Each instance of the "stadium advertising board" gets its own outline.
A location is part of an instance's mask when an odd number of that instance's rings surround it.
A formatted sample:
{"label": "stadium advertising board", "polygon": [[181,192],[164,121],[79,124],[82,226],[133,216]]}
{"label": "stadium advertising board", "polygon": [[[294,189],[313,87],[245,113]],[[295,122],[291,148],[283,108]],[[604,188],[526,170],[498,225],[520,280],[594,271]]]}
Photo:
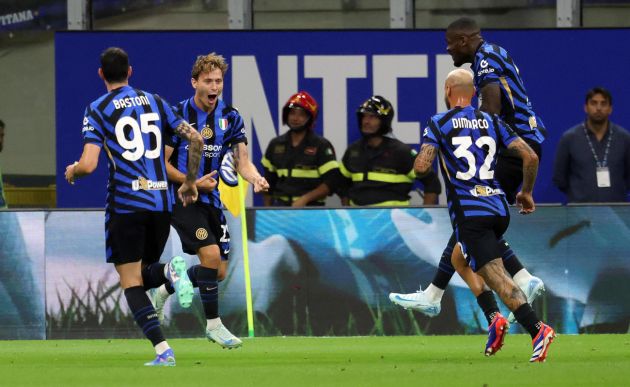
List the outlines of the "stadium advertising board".
{"label": "stadium advertising board", "polygon": [[[55,41],[56,61],[57,197],[59,207],[102,207],[105,199],[104,181],[107,172],[104,156],[96,173],[71,188],[63,179],[64,167],[78,158],[82,148],[81,123],[86,105],[104,93],[104,86],[96,74],[99,55],[108,46],[120,46],[129,52],[134,72],[130,82],[133,86],[159,94],[172,104],[191,96],[190,71],[196,56],[214,51],[223,55],[231,65],[225,80],[224,99],[238,108],[244,119],[252,157],[259,167],[262,153],[271,139],[286,129],[281,126],[281,108],[290,95],[299,90],[306,90],[320,102],[320,113],[315,130],[329,139],[340,156],[358,136],[356,108],[372,94],[379,94],[392,101],[396,114],[393,124],[394,134],[405,143],[418,146],[421,131],[430,116],[443,110],[443,80],[452,68],[451,57],[445,52],[444,31],[371,30],[367,31],[255,31],[139,32],[58,32]],[[620,29],[594,30],[484,30],[485,39],[507,48],[517,64],[536,113],[543,118],[549,132],[544,148],[535,195],[538,202],[561,202],[562,196],[551,184],[553,154],[562,132],[584,119],[583,105],[586,91],[597,84],[609,88],[615,99],[615,106],[628,106],[630,101],[617,74],[624,73],[624,66],[630,59],[630,52],[616,42],[630,39],[630,30]],[[630,126],[630,109],[615,109],[612,120],[624,126]],[[597,47],[599,61],[589,61],[578,58],[584,47]]]}

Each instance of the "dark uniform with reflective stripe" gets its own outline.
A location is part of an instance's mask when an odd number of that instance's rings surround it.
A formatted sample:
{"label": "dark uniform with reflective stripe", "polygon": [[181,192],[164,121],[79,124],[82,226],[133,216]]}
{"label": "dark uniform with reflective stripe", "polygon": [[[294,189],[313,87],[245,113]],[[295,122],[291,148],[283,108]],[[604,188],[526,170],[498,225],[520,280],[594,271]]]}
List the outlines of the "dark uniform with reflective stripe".
{"label": "dark uniform with reflective stripe", "polygon": [[[289,206],[300,197],[324,183],[333,191],[340,183],[341,177],[333,146],[329,141],[309,130],[297,148],[292,146],[290,131],[275,138],[271,141],[262,160],[266,178],[270,186],[269,191],[273,199],[273,205],[282,206]],[[311,206],[320,206],[325,204],[324,198],[307,204]]]}
{"label": "dark uniform with reflective stripe", "polygon": [[[413,166],[416,155],[415,150],[398,140],[384,135],[382,144],[375,148],[369,147],[365,139],[360,139],[349,146],[344,155],[340,167],[341,173],[346,179],[347,192],[344,193],[350,200],[351,205],[393,206],[404,205],[409,205],[409,196],[415,177]],[[425,192],[440,193],[441,187],[436,175],[432,174],[421,180],[425,186]]]}

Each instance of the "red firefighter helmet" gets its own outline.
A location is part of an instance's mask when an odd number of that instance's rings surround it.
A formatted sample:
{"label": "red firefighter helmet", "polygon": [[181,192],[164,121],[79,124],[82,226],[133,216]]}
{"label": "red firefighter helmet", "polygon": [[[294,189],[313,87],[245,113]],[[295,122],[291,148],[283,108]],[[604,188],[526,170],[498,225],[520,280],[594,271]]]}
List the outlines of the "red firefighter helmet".
{"label": "red firefighter helmet", "polygon": [[303,109],[309,114],[310,118],[305,127],[308,129],[312,129],[315,123],[318,113],[318,105],[315,99],[308,93],[304,91],[301,91],[291,96],[284,106],[282,112],[282,121],[283,125],[287,125],[288,116],[290,109],[298,107]]}

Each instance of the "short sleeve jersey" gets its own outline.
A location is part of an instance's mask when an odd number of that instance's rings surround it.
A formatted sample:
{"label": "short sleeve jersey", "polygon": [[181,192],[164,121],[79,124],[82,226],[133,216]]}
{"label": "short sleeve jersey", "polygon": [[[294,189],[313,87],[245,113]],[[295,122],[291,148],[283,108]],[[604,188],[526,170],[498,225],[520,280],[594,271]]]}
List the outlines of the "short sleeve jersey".
{"label": "short sleeve jersey", "polygon": [[[204,142],[198,177],[201,177],[220,168],[221,161],[226,152],[234,145],[242,142],[247,143],[243,120],[236,109],[219,100],[214,110],[209,113],[202,110],[194,103],[194,96],[179,103],[175,108],[176,112],[198,130],[202,137]],[[174,148],[169,162],[183,173],[187,171],[189,142],[185,139],[173,135],[169,140],[168,145]],[[219,190],[216,189],[210,192],[199,192],[198,201],[212,206],[216,208],[222,208]],[[178,185],[172,187],[177,190]]]}
{"label": "short sleeve jersey", "polygon": [[440,164],[447,191],[448,207],[453,222],[460,222],[469,217],[480,216],[506,216],[508,211],[507,204],[498,183],[493,177],[497,158],[497,151],[500,146],[507,146],[517,138],[512,129],[498,118],[469,106],[464,108],[458,107],[432,117],[424,130],[423,137],[424,144],[431,145],[439,149]]}
{"label": "short sleeve jersey", "polygon": [[83,136],[85,144],[94,144],[105,149],[107,155],[109,171],[106,205],[106,210],[118,213],[126,213],[142,211],[171,211],[172,207],[171,193],[168,187],[164,154],[164,138],[173,136],[176,127],[184,120],[173,111],[169,104],[156,95],[128,86],[124,86],[113,90],[94,101],[86,108],[83,123]]}
{"label": "short sleeve jersey", "polygon": [[518,68],[511,57],[505,49],[495,44],[483,42],[476,53],[472,68],[474,75],[474,82],[479,98],[483,87],[489,84],[497,84],[501,90],[501,119],[511,126],[519,136],[541,143],[545,139],[546,130],[540,118],[536,116],[534,112]]}

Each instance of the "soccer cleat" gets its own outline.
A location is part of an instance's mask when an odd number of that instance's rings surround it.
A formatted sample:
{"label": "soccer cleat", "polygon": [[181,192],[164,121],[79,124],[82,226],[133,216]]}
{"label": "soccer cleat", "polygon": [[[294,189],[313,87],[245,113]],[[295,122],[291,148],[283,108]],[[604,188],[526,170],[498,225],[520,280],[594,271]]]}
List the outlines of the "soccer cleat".
{"label": "soccer cleat", "polygon": [[173,350],[169,348],[168,350],[167,350],[161,354],[156,356],[156,357],[153,361],[145,363],[144,365],[147,366],[174,366],[177,364],[176,363]]}
{"label": "soccer cleat", "polygon": [[191,306],[194,293],[193,286],[188,276],[185,260],[179,256],[174,256],[167,265],[166,270],[166,276],[173,286],[177,295],[179,303],[183,308],[188,308]]}
{"label": "soccer cleat", "polygon": [[492,356],[502,348],[505,337],[507,335],[509,328],[509,323],[506,318],[499,313],[497,313],[488,328],[488,340],[486,344],[485,353],[486,356]]}
{"label": "soccer cleat", "polygon": [[206,336],[209,341],[214,342],[227,349],[237,348],[242,345],[242,341],[231,333],[223,324],[219,324],[216,328],[212,329],[206,329]]}
{"label": "soccer cleat", "polygon": [[543,362],[546,360],[549,347],[553,341],[555,337],[555,331],[549,326],[543,323],[542,324],[537,335],[532,341],[533,349],[533,353],[529,361],[532,362]]}
{"label": "soccer cleat", "polygon": [[161,291],[162,286],[159,288],[150,289],[148,293],[150,299],[154,306],[156,312],[158,316],[159,322],[162,323],[165,317],[164,308],[167,300],[170,295],[165,290]]}
{"label": "soccer cleat", "polygon": [[[528,283],[526,287],[520,289],[526,294],[527,302],[531,305],[535,299],[545,291],[545,287],[543,281],[539,278],[535,276],[532,276]],[[507,320],[511,323],[514,323],[516,320],[514,314],[510,313]]]}
{"label": "soccer cleat", "polygon": [[423,291],[420,289],[414,293],[404,294],[394,293],[390,293],[389,296],[390,301],[406,309],[410,309],[418,311],[430,317],[435,317],[441,312],[441,306],[440,302],[431,302]]}

